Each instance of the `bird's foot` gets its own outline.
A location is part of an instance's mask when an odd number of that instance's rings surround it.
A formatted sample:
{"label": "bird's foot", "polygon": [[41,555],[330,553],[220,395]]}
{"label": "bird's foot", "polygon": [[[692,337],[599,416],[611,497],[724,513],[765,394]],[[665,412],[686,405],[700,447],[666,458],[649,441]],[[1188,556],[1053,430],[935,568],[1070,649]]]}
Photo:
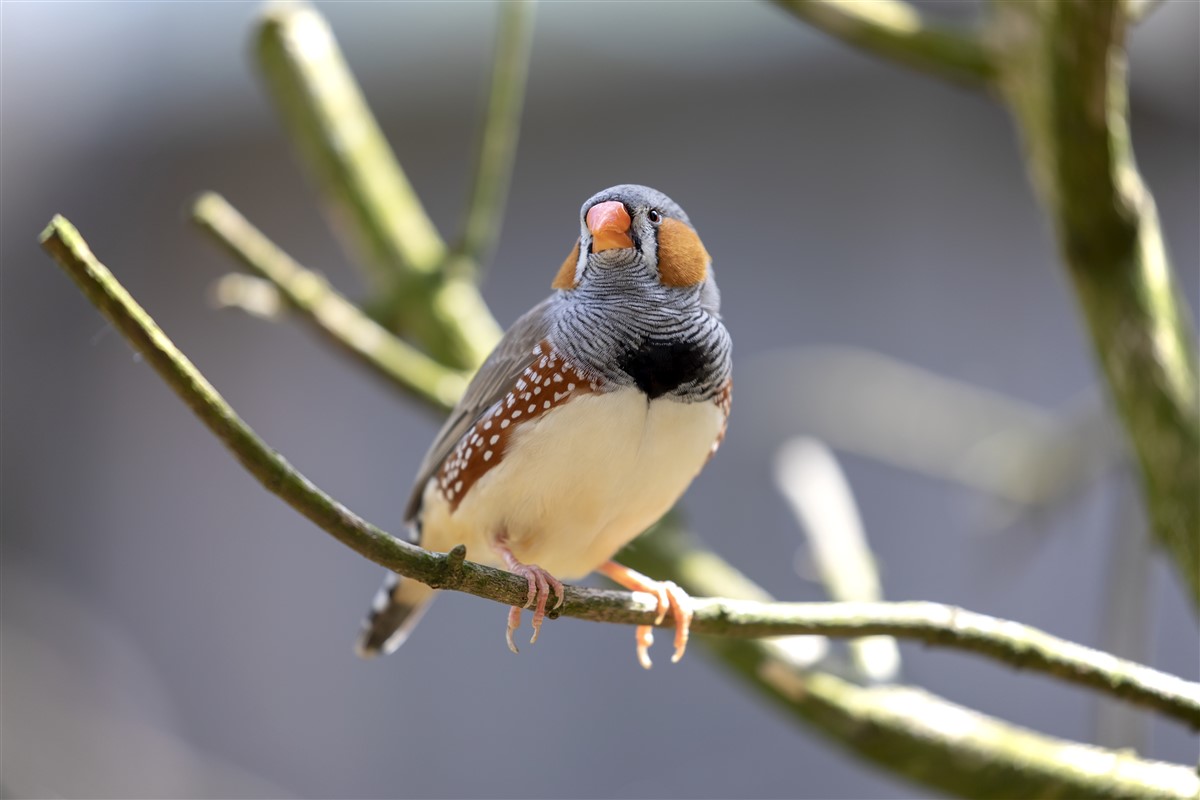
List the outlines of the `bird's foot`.
{"label": "bird's foot", "polygon": [[[669,610],[677,623],[674,641],[675,650],[671,660],[674,664],[681,659],[686,649],[693,615],[690,596],[674,582],[655,580],[614,562],[610,561],[600,567],[598,571],[615,582],[631,590],[649,593],[657,598],[657,616],[654,624],[661,624]],[[636,650],[639,663],[646,669],[651,668],[652,664],[647,651],[653,642],[652,626],[646,625],[636,628]]]}
{"label": "bird's foot", "polygon": [[[547,571],[536,565],[527,565],[518,560],[504,543],[500,541],[495,548],[502,555],[509,571],[526,579],[528,583],[528,598],[524,608],[535,607],[532,623],[533,633],[530,643],[536,643],[546,612],[546,608],[552,589],[558,598],[553,608],[560,608],[565,598],[564,585]],[[509,648],[514,654],[518,652],[513,636],[520,623],[522,607],[512,606],[509,612],[506,633],[506,640]]]}

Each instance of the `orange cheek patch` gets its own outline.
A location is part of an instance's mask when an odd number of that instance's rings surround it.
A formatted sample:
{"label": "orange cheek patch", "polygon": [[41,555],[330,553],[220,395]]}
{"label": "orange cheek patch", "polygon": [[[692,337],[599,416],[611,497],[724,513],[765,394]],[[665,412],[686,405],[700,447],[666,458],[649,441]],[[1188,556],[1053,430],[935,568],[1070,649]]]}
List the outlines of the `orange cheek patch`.
{"label": "orange cheek patch", "polygon": [[658,262],[661,281],[666,286],[689,286],[697,284],[705,280],[710,257],[695,231],[689,226],[675,219],[664,218],[659,229],[658,240]]}
{"label": "orange cheek patch", "polygon": [[580,253],[580,242],[578,238],[570,254],[561,266],[552,284],[552,288],[557,289],[572,290],[575,286],[575,279],[576,269]]}

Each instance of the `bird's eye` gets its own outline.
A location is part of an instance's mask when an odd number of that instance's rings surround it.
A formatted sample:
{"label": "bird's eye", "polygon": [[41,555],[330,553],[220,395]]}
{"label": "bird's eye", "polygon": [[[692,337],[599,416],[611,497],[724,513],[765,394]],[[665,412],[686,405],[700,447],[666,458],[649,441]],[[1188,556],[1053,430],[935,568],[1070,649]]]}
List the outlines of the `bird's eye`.
{"label": "bird's eye", "polygon": [[662,217],[659,211],[651,209],[648,213],[647,217],[651,224],[655,225],[659,225],[662,221]]}

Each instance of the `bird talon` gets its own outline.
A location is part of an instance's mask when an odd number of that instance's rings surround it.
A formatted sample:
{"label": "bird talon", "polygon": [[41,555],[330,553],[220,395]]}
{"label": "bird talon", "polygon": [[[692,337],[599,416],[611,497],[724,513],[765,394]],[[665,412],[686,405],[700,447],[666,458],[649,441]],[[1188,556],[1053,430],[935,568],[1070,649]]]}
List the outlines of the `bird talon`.
{"label": "bird talon", "polygon": [[667,612],[671,607],[666,581],[657,585],[654,589],[654,593],[657,597],[658,609],[658,613],[655,620],[655,625],[659,625],[664,621]]}
{"label": "bird talon", "polygon": [[[675,621],[674,651],[671,663],[678,663],[686,650],[693,616],[690,598],[682,588],[670,581],[656,581],[614,562],[609,562],[600,568],[601,573],[630,590],[651,593],[657,600],[655,625],[661,625],[669,610]],[[638,626],[636,636],[637,657],[643,667],[649,669],[651,665],[648,650],[653,640],[652,626]]]}
{"label": "bird talon", "polygon": [[[562,584],[545,570],[534,564],[524,564],[516,558],[504,543],[499,541],[496,548],[504,558],[510,572],[525,578],[528,586],[527,601],[523,608],[533,608],[534,612],[531,624],[533,632],[529,643],[536,643],[546,615],[546,610],[552,587],[556,590],[559,596],[559,603],[555,607],[561,605],[564,592]],[[510,611],[508,634],[508,641],[510,649],[517,653],[512,634],[519,624],[520,609],[513,605]]]}
{"label": "bird talon", "polygon": [[653,642],[653,635],[651,626],[638,626],[636,633],[636,652],[639,663],[644,669],[648,670],[652,668],[652,662],[649,656],[648,651]]}
{"label": "bird talon", "polygon": [[521,609],[515,606],[511,606],[509,611],[508,620],[506,631],[506,639],[508,647],[515,655],[520,652],[515,644],[513,635],[520,623]]}

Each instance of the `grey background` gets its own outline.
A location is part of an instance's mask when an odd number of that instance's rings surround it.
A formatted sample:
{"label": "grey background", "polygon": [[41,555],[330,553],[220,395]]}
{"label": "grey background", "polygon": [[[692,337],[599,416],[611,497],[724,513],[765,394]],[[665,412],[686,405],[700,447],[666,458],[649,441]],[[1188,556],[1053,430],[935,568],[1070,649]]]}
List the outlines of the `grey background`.
{"label": "grey background", "polygon": [[[696,646],[681,665],[638,669],[628,628],[554,623],[516,658],[503,647],[503,609],[466,596],[443,596],[398,656],[365,664],[349,647],[381,572],[316,530],[246,476],[36,247],[36,233],[61,211],[254,428],[311,478],[367,518],[395,530],[415,468],[438,423],[290,324],[271,325],[210,306],[209,288],[231,265],[184,220],[187,200],[203,188],[219,190],[286,249],[354,295],[362,286],[325,224],[246,57],[255,4],[3,3],[2,14],[2,555],[2,787],[9,796],[705,796],[906,797],[927,794],[845,756],[734,685]],[[544,4],[540,10],[524,129],[506,226],[483,291],[504,324],[541,297],[572,240],[577,204],[604,185],[634,180],[664,189],[688,210],[717,261],[739,372],[771,347],[854,343],[1052,409],[1093,384],[1097,376],[1047,230],[1028,188],[1010,121],[991,100],[844,50],[762,3]],[[990,500],[956,486],[848,454],[843,460],[892,599],[932,599],[1026,622],[1086,644],[1102,643],[1110,541],[1140,532],[1120,515],[1128,484],[1116,473],[1052,508],[996,530],[985,522]],[[435,222],[452,235],[466,190],[496,8],[488,3],[321,5]],[[1194,311],[1198,289],[1197,4],[1170,1],[1133,35],[1135,145]],[[755,410],[769,406],[751,381],[739,381],[730,438],[683,503],[704,539],[777,596],[798,600],[824,596],[791,569],[800,534],[770,480],[770,457],[781,438],[802,432]],[[904,677],[954,700],[1058,736],[1093,740],[1093,695],[964,655],[904,646]],[[1155,561],[1146,661],[1196,679],[1197,629],[1173,572]],[[1194,764],[1197,740],[1175,724],[1154,721],[1144,751],[1152,757]]]}

